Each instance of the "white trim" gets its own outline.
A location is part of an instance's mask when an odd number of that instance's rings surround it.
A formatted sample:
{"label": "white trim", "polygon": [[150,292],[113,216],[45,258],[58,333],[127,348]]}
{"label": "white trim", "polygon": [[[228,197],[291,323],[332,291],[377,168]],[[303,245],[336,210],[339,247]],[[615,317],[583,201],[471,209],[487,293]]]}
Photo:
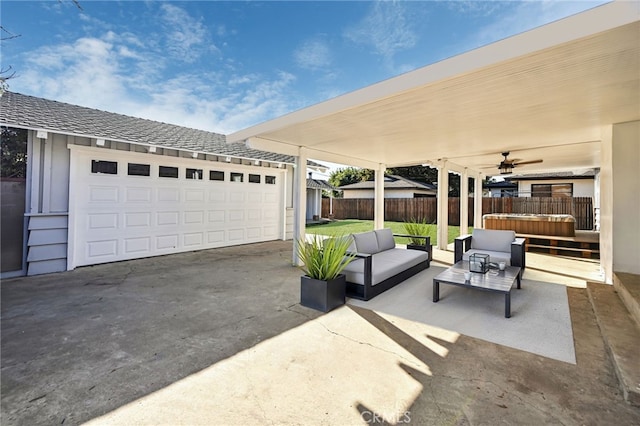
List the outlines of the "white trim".
{"label": "white trim", "polygon": [[469,205],[468,201],[469,195],[469,187],[468,185],[469,173],[466,167],[460,177],[460,226],[460,235],[466,235],[468,232]]}
{"label": "white trim", "polygon": [[438,165],[438,180],[437,203],[437,247],[441,250],[447,250],[448,240],[448,191],[449,181],[448,174],[449,170],[447,160],[441,160]]}
{"label": "white trim", "polygon": [[379,164],[375,171],[374,180],[374,229],[384,229],[384,207],[385,201],[384,188],[384,184],[385,170],[386,168],[384,164]]}

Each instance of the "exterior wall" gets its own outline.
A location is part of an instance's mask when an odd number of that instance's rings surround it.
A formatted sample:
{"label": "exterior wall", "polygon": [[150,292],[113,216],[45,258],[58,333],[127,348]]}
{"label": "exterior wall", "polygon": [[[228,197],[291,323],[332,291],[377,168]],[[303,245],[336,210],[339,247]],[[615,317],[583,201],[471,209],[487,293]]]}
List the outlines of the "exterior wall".
{"label": "exterior wall", "polygon": [[[435,192],[431,191],[416,189],[384,189],[384,198],[390,199],[391,198],[414,198],[414,194],[421,194],[433,196],[435,197]],[[343,198],[348,199],[374,199],[374,189],[352,189],[352,190],[343,190]]]}
{"label": "exterior wall", "polygon": [[307,188],[307,200],[306,217],[307,221],[313,220],[313,215],[321,216],[321,198],[322,190],[318,189],[311,188]]}
{"label": "exterior wall", "polygon": [[28,146],[29,155],[28,170],[28,206],[25,214],[28,219],[27,256],[27,274],[32,275],[63,271],[67,268],[66,256],[68,236],[67,230],[69,197],[69,179],[70,155],[66,143],[73,143],[73,137],[48,132],[46,138],[38,138],[36,132],[30,131]]}
{"label": "exterior wall", "polygon": [[625,123],[613,125],[612,152],[613,213],[612,220],[613,244],[613,271],[640,274],[640,223],[638,219],[640,211],[640,121]]}
{"label": "exterior wall", "polygon": [[550,179],[548,180],[522,181],[518,182],[518,192],[520,197],[531,197],[531,184],[564,184],[569,183],[573,184],[573,197],[594,197],[594,179]]}
{"label": "exterior wall", "polygon": [[293,239],[294,229],[294,208],[292,207],[290,208],[286,208],[285,215],[285,240],[291,240]]}

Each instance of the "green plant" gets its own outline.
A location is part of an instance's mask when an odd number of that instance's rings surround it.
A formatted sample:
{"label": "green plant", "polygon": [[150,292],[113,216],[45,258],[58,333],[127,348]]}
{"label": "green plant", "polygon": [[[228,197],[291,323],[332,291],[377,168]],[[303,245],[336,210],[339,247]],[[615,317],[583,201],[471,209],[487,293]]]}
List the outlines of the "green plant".
{"label": "green plant", "polygon": [[[421,222],[413,218],[408,221],[403,223],[405,231],[408,235],[423,236],[429,236],[429,232],[431,227],[424,218]],[[426,241],[422,238],[410,238],[411,243],[417,245],[424,245]]]}
{"label": "green plant", "polygon": [[349,237],[340,236],[325,238],[318,235],[314,235],[311,241],[304,239],[296,241],[296,251],[298,256],[304,264],[300,267],[306,275],[312,278],[324,281],[328,281],[336,278],[349,263],[354,259],[355,255],[347,252],[351,242]]}

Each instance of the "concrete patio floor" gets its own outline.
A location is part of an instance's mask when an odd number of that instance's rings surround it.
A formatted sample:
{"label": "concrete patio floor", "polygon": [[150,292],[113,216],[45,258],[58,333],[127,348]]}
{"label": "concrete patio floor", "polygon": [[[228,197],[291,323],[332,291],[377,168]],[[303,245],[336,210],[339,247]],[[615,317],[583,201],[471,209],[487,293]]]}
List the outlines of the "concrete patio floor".
{"label": "concrete patio floor", "polygon": [[[1,421],[2,425],[78,424],[90,421],[96,424],[402,424],[560,424],[569,425],[640,424],[640,410],[624,402],[584,286],[585,280],[597,279],[597,263],[538,255],[529,256],[526,278],[567,284],[577,363],[573,365],[450,332],[407,321],[392,323],[374,311],[347,305],[325,315],[299,305],[299,271],[290,264],[292,242],[271,242],[87,267],[64,273],[4,280],[1,285]],[[436,261],[451,262],[452,253],[435,251]]]}

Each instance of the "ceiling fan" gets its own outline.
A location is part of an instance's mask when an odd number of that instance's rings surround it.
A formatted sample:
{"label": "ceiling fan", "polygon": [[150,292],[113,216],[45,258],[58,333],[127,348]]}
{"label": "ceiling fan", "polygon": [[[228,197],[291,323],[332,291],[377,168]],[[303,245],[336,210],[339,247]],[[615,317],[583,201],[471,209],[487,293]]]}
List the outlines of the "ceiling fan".
{"label": "ceiling fan", "polygon": [[497,167],[501,174],[508,174],[512,173],[513,169],[518,166],[529,164],[541,163],[544,161],[541,159],[527,161],[523,161],[519,159],[508,159],[509,152],[504,152],[501,154],[505,157]]}

